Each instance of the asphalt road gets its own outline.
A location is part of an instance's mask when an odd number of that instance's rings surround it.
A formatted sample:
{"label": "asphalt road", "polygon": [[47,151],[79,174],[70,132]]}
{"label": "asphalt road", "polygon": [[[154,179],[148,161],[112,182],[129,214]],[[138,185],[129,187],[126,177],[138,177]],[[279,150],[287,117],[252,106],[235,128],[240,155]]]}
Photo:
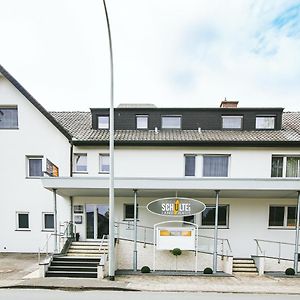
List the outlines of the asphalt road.
{"label": "asphalt road", "polygon": [[300,295],[267,295],[241,294],[217,293],[198,293],[182,292],[178,293],[168,292],[130,292],[108,291],[76,291],[78,292],[70,291],[48,290],[30,290],[22,289],[18,290],[14,289],[2,289],[0,292],[0,300],[67,300],[100,300],[142,300],[178,300],[176,299],[185,300],[208,300],[251,300],[275,300],[280,299],[289,300],[300,299]]}

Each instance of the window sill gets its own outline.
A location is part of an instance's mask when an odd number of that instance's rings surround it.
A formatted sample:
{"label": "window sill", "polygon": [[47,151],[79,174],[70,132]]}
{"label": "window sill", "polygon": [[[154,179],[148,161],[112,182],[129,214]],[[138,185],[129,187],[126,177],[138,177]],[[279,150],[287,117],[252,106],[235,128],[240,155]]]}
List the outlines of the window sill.
{"label": "window sill", "polygon": [[15,231],[28,232],[32,231],[30,230],[32,229],[15,229]]}
{"label": "window sill", "polygon": [[54,232],[54,229],[42,229],[41,232]]}
{"label": "window sill", "polygon": [[[201,226],[200,224],[199,228],[204,229],[213,229],[216,227],[212,226]],[[229,227],[227,226],[218,226],[218,229],[229,229]]]}
{"label": "window sill", "polygon": [[44,176],[26,176],[25,179],[39,179],[44,178]]}
{"label": "window sill", "polygon": [[[133,217],[132,219],[124,219],[121,221],[128,222],[134,222],[134,221]],[[137,223],[138,222],[141,220],[137,219]]]}
{"label": "window sill", "polygon": [[268,229],[271,230],[295,230],[295,227],[297,226],[289,226],[291,227],[283,226],[269,226]]}
{"label": "window sill", "polygon": [[105,175],[109,175],[111,173],[107,172],[98,172],[98,174]]}
{"label": "window sill", "polygon": [[76,174],[88,174],[88,171],[74,171],[71,173]]}
{"label": "window sill", "polygon": [[19,127],[15,128],[0,128],[0,130],[19,130]]}

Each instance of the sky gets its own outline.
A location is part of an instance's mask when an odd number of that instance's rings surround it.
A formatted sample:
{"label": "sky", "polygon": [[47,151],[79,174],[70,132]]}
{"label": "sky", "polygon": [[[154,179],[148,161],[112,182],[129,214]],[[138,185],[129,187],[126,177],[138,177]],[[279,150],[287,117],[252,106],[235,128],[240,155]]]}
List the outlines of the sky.
{"label": "sky", "polygon": [[[121,103],[152,103],[159,107],[218,107],[223,99],[239,101],[239,107],[267,106],[283,107],[288,111],[300,111],[300,0],[106,0],[112,32],[115,71],[115,106]],[[109,54],[107,30],[102,0],[0,0],[1,17],[0,22],[1,33],[0,62],[47,110],[66,110],[87,111],[92,107],[108,107],[110,98],[110,83]]]}

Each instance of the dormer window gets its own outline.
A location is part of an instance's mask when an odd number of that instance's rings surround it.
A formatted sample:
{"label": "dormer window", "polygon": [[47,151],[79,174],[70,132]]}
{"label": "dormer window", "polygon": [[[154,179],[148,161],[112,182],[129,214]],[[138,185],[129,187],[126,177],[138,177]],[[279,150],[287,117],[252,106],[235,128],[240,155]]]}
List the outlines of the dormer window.
{"label": "dormer window", "polygon": [[222,129],[226,129],[241,130],[242,128],[242,126],[243,116],[222,116]]}
{"label": "dormer window", "polygon": [[162,116],[161,125],[162,129],[181,129],[181,116]]}
{"label": "dormer window", "polygon": [[0,107],[0,129],[18,129],[18,112],[17,107]]}
{"label": "dormer window", "polygon": [[256,129],[275,129],[275,116],[256,116]]}
{"label": "dormer window", "polygon": [[109,129],[109,116],[98,116],[98,129]]}
{"label": "dormer window", "polygon": [[139,129],[148,129],[148,115],[136,115],[136,128]]}

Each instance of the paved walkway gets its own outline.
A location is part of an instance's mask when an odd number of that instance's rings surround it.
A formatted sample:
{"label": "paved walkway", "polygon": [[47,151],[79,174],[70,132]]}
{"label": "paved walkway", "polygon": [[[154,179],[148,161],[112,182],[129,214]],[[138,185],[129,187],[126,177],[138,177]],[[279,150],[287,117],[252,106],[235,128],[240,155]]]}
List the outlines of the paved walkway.
{"label": "paved walkway", "polygon": [[37,261],[36,255],[27,255],[22,254],[6,255],[0,254],[0,288],[41,288],[54,289],[77,290],[93,289],[112,290],[131,290],[154,291],[177,291],[239,293],[280,294],[296,294],[300,295],[300,277],[283,278],[267,276],[259,276],[221,277],[183,276],[159,276],[135,275],[121,275],[116,277],[116,281],[113,282],[106,279],[102,280],[97,279],[57,278],[38,278]]}

